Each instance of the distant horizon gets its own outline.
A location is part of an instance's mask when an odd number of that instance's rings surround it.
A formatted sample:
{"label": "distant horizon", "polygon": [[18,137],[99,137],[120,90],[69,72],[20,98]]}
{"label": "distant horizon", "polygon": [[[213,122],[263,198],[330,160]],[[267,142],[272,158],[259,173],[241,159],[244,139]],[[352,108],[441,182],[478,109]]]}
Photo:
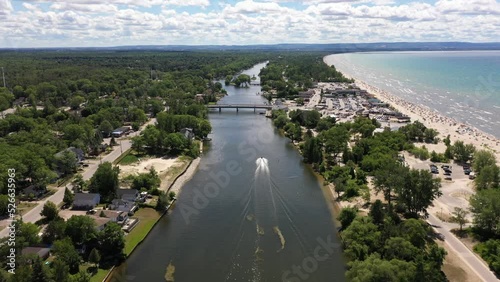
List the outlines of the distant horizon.
{"label": "distant horizon", "polygon": [[[364,51],[368,51],[371,49],[383,51],[384,50],[403,50],[413,51],[411,50],[422,48],[421,52],[426,50],[433,51],[474,50],[500,50],[500,41],[482,42],[460,41],[381,41],[379,42],[364,42],[328,43],[293,43],[287,42],[279,43],[239,44],[238,43],[232,44],[146,44],[124,45],[94,46],[51,46],[29,47],[0,47],[0,50],[36,50],[59,49],[118,49],[123,50],[140,48],[146,50],[158,48],[165,49],[176,49],[180,48],[195,49],[208,49],[221,47],[239,49],[243,48],[247,49],[263,47],[290,47],[292,48],[301,47],[305,48],[326,47],[321,49],[326,51],[340,48],[344,51],[354,52],[357,46]],[[473,47],[482,46],[486,48],[475,49]]]}

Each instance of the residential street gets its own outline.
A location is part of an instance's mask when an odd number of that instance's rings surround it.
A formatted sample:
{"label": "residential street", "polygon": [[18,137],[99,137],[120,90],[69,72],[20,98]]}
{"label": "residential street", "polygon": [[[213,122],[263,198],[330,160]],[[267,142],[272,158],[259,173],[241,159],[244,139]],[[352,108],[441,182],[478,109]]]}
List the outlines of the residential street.
{"label": "residential street", "polygon": [[[129,137],[137,136],[148,124],[153,124],[157,121],[154,117],[141,127],[141,130],[130,134],[124,140],[123,138],[117,139],[118,145],[114,147],[111,152],[100,159],[89,160],[85,161],[90,165],[85,168],[83,172],[81,172],[84,180],[89,180],[95,172],[101,162],[112,162],[116,160],[122,153],[131,148],[131,142]],[[22,217],[24,222],[35,222],[42,218],[40,214],[43,208],[43,206],[47,201],[51,201],[58,205],[63,201],[65,186],[60,186],[54,194],[47,198],[43,200],[38,202],[39,204]],[[0,231],[0,238],[7,237],[9,231],[7,227]],[[72,187],[70,183],[67,183],[68,188]]]}

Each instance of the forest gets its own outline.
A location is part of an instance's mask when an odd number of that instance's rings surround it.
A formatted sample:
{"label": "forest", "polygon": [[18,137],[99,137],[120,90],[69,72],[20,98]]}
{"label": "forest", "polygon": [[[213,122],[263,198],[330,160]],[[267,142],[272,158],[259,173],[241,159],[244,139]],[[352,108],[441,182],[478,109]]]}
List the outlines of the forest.
{"label": "forest", "polygon": [[[24,195],[24,189],[30,187],[53,189],[71,180],[82,166],[81,157],[88,159],[97,158],[118,144],[110,134],[117,128],[127,126],[136,131],[151,118],[156,118],[157,124],[148,126],[132,140],[133,149],[148,155],[183,155],[198,157],[199,143],[211,130],[206,104],[225,94],[219,81],[230,75],[236,78],[240,71],[278,55],[261,52],[201,52],[101,51],[39,50],[35,51],[0,51],[0,63],[5,73],[6,87],[0,87],[0,170],[6,172],[10,169],[15,170],[17,202],[26,195],[29,200],[36,199],[35,194]],[[90,281],[90,270],[121,263],[124,258],[124,235],[120,225],[110,224],[98,232],[93,220],[86,216],[74,216],[64,221],[58,214],[59,206],[47,201],[42,210],[43,219],[35,223],[16,220],[16,275],[10,276],[4,268],[0,273],[0,281]],[[87,190],[100,193],[104,203],[114,198],[118,183],[118,173],[111,163],[102,163],[90,181],[83,181],[79,173],[72,182],[76,191]],[[168,200],[166,195],[157,191],[159,180],[155,171],[127,179],[133,187],[159,195],[156,209],[164,210]],[[53,245],[52,254],[56,259],[47,264],[37,256],[20,254],[25,247]],[[0,173],[0,216],[6,218],[9,203],[7,173]],[[10,248],[6,237],[0,244],[1,261],[5,268]],[[70,206],[73,193],[66,189],[63,203]],[[186,128],[193,129],[192,139],[180,133]]]}

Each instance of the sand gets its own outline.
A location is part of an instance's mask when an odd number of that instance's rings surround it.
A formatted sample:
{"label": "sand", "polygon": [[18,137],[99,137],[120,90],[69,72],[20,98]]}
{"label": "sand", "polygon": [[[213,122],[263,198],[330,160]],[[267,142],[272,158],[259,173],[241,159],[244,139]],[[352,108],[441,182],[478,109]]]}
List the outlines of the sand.
{"label": "sand", "polygon": [[132,174],[138,175],[136,174],[148,173],[152,167],[157,171],[157,173],[160,175],[166,172],[170,168],[181,164],[177,162],[178,158],[152,158],[140,160],[140,162],[135,164],[127,165],[119,165],[120,170],[120,174],[125,177]]}
{"label": "sand", "polygon": [[169,192],[171,191],[175,192],[177,196],[179,195],[183,186],[193,177],[196,172],[198,167],[201,160],[200,156],[199,158],[194,159],[189,166],[184,174],[177,179],[172,185],[169,190]]}
{"label": "sand", "polygon": [[[500,160],[500,141],[499,139],[476,128],[459,122],[452,118],[443,115],[427,107],[411,103],[378,88],[370,85],[355,78],[356,84],[359,88],[367,91],[378,99],[388,103],[400,112],[411,117],[412,121],[420,121],[427,127],[436,129],[440,133],[438,137],[442,140],[449,134],[452,142],[460,140],[467,144],[473,144],[478,149],[485,149],[490,150],[495,153],[497,160]],[[443,153],[445,148],[443,143],[440,149],[442,149],[441,153]],[[347,75],[345,77],[354,78]]]}

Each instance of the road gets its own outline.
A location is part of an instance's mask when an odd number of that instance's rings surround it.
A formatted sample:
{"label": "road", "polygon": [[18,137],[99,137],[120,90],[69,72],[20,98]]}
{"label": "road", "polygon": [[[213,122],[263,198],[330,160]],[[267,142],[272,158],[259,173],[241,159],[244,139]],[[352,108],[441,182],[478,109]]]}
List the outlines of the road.
{"label": "road", "polygon": [[[112,162],[116,160],[122,153],[131,148],[131,140],[128,137],[131,137],[139,135],[142,130],[148,125],[156,122],[155,117],[143,125],[139,131],[129,134],[127,139],[121,138],[117,140],[119,146],[115,146],[112,151],[101,159],[93,160],[88,161],[89,165],[82,173],[83,179],[88,180],[92,177],[101,162]],[[38,205],[22,216],[23,222],[30,222],[34,223],[42,218],[40,214],[43,208],[43,206],[47,201],[51,201],[58,205],[63,201],[65,187],[58,187],[56,192],[52,195],[45,199],[37,202]],[[0,231],[0,238],[8,236],[8,228],[4,228],[4,229]],[[68,188],[71,188],[71,184],[68,184]]]}
{"label": "road", "polygon": [[430,214],[427,222],[431,224],[435,230],[437,232],[443,235],[445,243],[471,268],[483,281],[490,282],[499,281],[494,274],[485,263],[484,263],[470,250],[458,239],[450,231],[454,226],[444,223],[434,216],[435,215]]}

